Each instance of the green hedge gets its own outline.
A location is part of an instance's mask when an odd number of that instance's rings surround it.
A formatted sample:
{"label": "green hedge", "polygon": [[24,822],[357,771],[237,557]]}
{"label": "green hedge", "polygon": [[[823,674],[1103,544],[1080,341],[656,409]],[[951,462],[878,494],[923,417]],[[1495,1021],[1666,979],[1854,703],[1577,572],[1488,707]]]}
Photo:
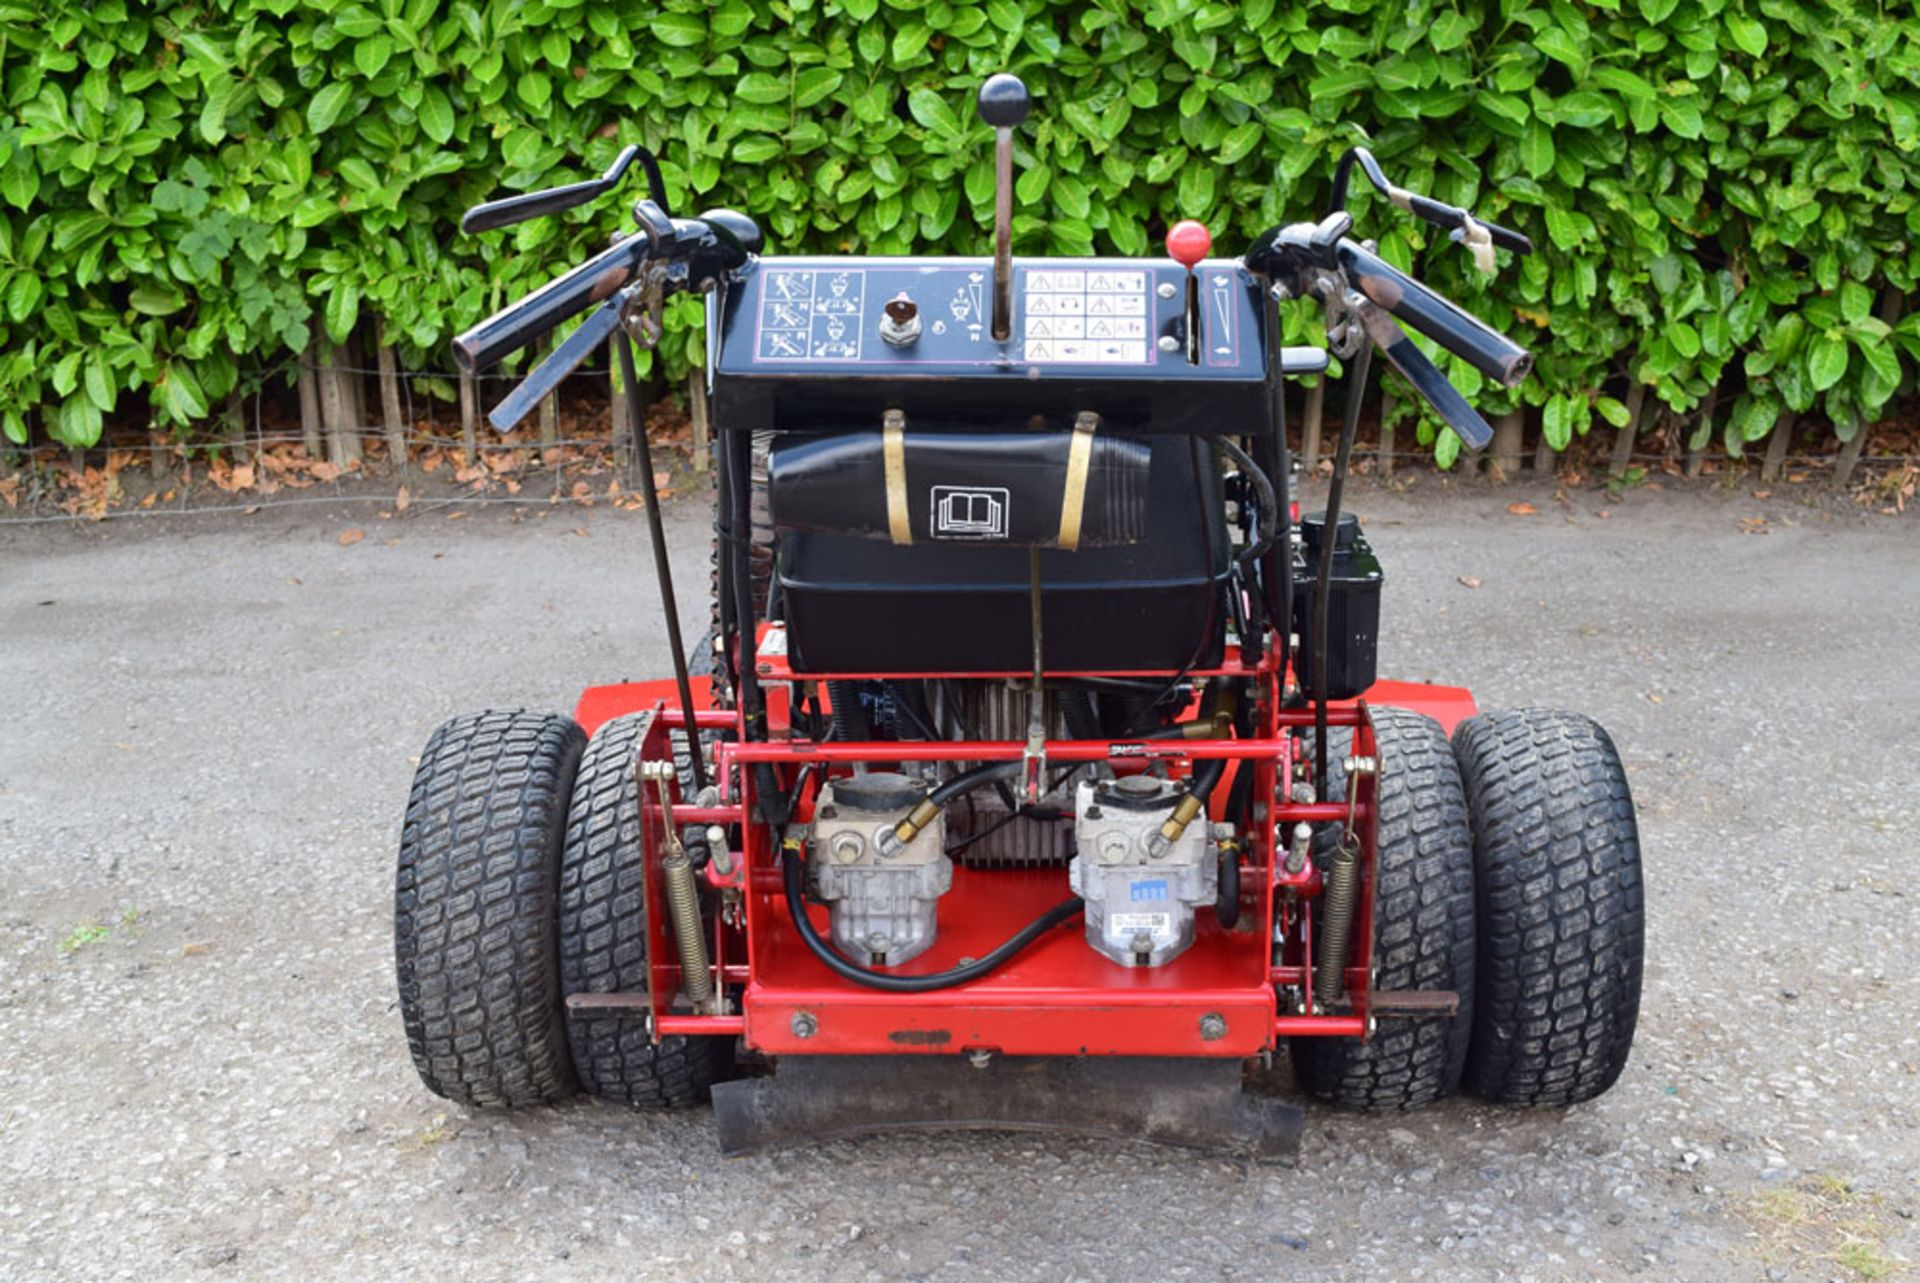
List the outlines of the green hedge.
{"label": "green hedge", "polygon": [[[17,443],[36,427],[71,445],[94,442],[105,414],[150,402],[157,421],[186,430],[231,392],[286,372],[317,313],[334,342],[373,314],[409,366],[441,368],[450,334],[599,246],[624,214],[617,201],[480,238],[455,231],[459,210],[491,194],[570,180],[601,168],[627,140],[658,149],[678,208],[733,204],[761,218],[775,251],[981,252],[991,205],[990,136],[972,117],[971,92],[991,70],[1018,70],[1037,97],[1018,147],[1018,252],[1149,254],[1171,218],[1202,217],[1226,253],[1270,223],[1316,213],[1338,148],[1365,138],[1400,181],[1527,230],[1541,251],[1490,280],[1375,198],[1355,207],[1383,251],[1538,350],[1538,375],[1522,390],[1557,447],[1601,418],[1620,422],[1629,377],[1686,412],[1720,382],[1728,445],[1765,435],[1783,408],[1825,415],[1848,436],[1883,407],[1920,351],[1920,318],[1901,318],[1919,258],[1920,18],[1818,0],[1642,0],[1282,4],[1278,0],[1109,2],[861,0],[636,4],[620,0],[205,0],[198,4],[0,0],[0,426]],[[681,300],[663,354],[677,368],[698,357],[698,307]],[[1453,373],[1490,414],[1511,408],[1507,396],[1456,365]],[[1302,338],[1318,329],[1302,307],[1288,321]]]}

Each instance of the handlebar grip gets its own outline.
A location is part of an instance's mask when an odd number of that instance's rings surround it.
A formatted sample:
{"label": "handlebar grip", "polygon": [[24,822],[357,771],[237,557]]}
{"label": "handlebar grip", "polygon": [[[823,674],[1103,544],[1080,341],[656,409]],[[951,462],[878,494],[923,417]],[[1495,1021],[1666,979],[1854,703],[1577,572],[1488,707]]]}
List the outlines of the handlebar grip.
{"label": "handlebar grip", "polygon": [[603,252],[492,315],[453,340],[455,362],[468,374],[487,368],[508,355],[539,340],[569,318],[612,295],[636,276],[650,252],[650,238],[644,233],[635,232]]}
{"label": "handlebar grip", "polygon": [[1533,359],[1529,353],[1463,309],[1392,266],[1356,242],[1343,238],[1335,249],[1347,279],[1366,297],[1505,386],[1517,386],[1529,373]]}

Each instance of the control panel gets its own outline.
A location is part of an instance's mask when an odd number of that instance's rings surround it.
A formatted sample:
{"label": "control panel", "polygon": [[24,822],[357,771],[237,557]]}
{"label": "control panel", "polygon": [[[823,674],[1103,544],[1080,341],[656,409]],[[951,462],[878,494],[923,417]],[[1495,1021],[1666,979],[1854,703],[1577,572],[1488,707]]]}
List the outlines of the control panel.
{"label": "control panel", "polygon": [[716,371],[735,376],[836,373],[851,377],[933,376],[1045,378],[1213,378],[1260,381],[1265,377],[1264,338],[1253,278],[1234,260],[1202,260],[1191,270],[1197,325],[1189,320],[1189,270],[1179,263],[1131,259],[1019,259],[1013,266],[1010,336],[1002,341],[991,336],[992,262],[988,259],[780,258],[761,259],[728,293],[720,323]]}

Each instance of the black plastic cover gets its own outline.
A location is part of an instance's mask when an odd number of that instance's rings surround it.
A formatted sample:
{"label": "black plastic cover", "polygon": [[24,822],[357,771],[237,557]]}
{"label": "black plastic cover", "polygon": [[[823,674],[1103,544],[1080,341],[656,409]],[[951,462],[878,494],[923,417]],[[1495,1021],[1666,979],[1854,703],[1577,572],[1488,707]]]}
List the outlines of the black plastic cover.
{"label": "black plastic cover", "polygon": [[[855,535],[780,530],[777,563],[791,664],[796,672],[932,674],[1024,671],[1032,664],[1027,550],[998,543],[928,541],[905,547]],[[1157,437],[1152,440],[1144,540],[1131,545],[1039,552],[1046,668],[1053,671],[1166,671],[1218,662],[1222,650],[1223,595],[1230,554],[1217,466],[1205,439]]]}
{"label": "black plastic cover", "polygon": [[[1381,589],[1385,580],[1382,568],[1352,515],[1342,513],[1335,536],[1335,552],[1329,586],[1327,692],[1332,699],[1352,698],[1364,692],[1376,680]],[[1304,643],[1295,651],[1294,664],[1303,691],[1314,691],[1313,636],[1313,598],[1325,533],[1325,513],[1304,514],[1296,534],[1293,553],[1294,629]]]}
{"label": "black plastic cover", "polygon": [[770,514],[777,528],[849,534],[899,543],[892,518],[899,516],[912,542],[990,542],[1022,547],[1098,547],[1134,543],[1145,536],[1151,447],[1145,442],[1091,431],[1083,439],[1084,468],[1071,467],[1075,432],[899,432],[897,439],[898,494],[890,494],[886,433],[872,429],[817,437],[784,437],[772,448],[769,477]]}

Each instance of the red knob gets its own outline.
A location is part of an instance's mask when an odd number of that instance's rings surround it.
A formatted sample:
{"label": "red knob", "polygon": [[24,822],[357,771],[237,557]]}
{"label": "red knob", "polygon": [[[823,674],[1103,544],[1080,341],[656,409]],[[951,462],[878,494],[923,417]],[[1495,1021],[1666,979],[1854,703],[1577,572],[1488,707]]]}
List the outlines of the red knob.
{"label": "red knob", "polygon": [[1182,220],[1169,229],[1166,240],[1167,251],[1172,258],[1191,271],[1211,250],[1211,237],[1205,226],[1196,220]]}

